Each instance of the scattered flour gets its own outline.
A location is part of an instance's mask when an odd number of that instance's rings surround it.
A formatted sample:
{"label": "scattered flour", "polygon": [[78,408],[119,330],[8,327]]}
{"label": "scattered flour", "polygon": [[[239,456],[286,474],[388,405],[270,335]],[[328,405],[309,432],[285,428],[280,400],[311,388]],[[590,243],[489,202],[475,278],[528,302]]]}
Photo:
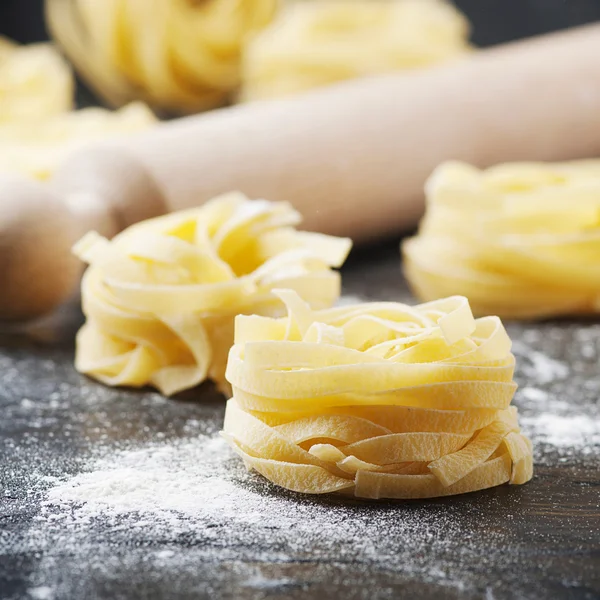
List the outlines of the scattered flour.
{"label": "scattered flour", "polygon": [[520,390],[522,397],[533,402],[545,402],[549,400],[549,395],[546,391],[533,387],[526,387]]}
{"label": "scattered flour", "polygon": [[594,446],[600,446],[600,419],[583,415],[571,416],[560,416],[545,412],[532,417],[521,417],[520,421],[523,430],[533,438],[534,443],[538,441],[560,448],[566,448],[570,447],[580,449],[590,448]]}
{"label": "scattered flour", "polygon": [[541,412],[549,412],[560,415],[570,413],[573,409],[572,404],[562,399],[556,394],[536,387],[526,386],[518,389],[515,398],[515,402],[521,409],[525,407],[537,413]]}
{"label": "scattered flour", "polygon": [[[346,535],[344,528],[332,528],[331,515],[314,505],[297,503],[289,498],[271,494],[243,483],[246,478],[237,459],[221,437],[201,437],[117,451],[91,462],[86,471],[58,483],[48,480],[49,488],[38,520],[77,527],[89,526],[99,519],[118,527],[167,529],[172,533],[202,526],[219,527],[234,524],[250,527],[265,527],[265,515],[269,514],[275,528],[311,531],[335,530],[339,534]],[[583,415],[561,417],[547,411],[537,415],[520,417],[523,431],[531,437],[535,445],[540,442],[558,449],[576,449],[584,451],[600,445],[600,419]],[[322,526],[315,527],[315,519],[323,520]],[[290,501],[294,503],[294,510],[290,512]]]}
{"label": "scattered flour", "polygon": [[114,517],[134,513],[147,519],[158,518],[175,525],[181,518],[242,520],[249,522],[260,518],[260,509],[264,507],[264,498],[258,494],[239,487],[225,474],[225,461],[232,457],[226,443],[221,437],[202,438],[166,445],[154,445],[143,448],[120,451],[109,457],[100,459],[91,465],[91,470],[78,475],[51,488],[43,505],[43,516],[58,507],[63,517],[81,524],[101,515]]}
{"label": "scattered flour", "polygon": [[515,340],[512,346],[512,350],[520,363],[520,369],[522,373],[529,381],[539,384],[546,384],[558,380],[566,379],[569,375],[569,367],[564,363],[549,357],[540,351],[534,350],[519,340]]}
{"label": "scattered flour", "polygon": [[37,586],[39,587],[30,588],[27,593],[32,599],[37,600],[51,600],[54,596],[54,590],[47,586]]}
{"label": "scattered flour", "polygon": [[[28,548],[46,551],[33,585],[50,585],[58,591],[50,600],[61,597],[62,555],[96,557],[98,550],[94,541],[98,535],[111,540],[133,540],[150,548],[147,559],[164,570],[197,574],[199,564],[216,561],[220,566],[230,562],[243,570],[239,586],[264,593],[305,583],[289,577],[285,567],[293,557],[305,557],[310,563],[308,580],[313,581],[316,571],[332,561],[349,562],[368,573],[372,564],[447,587],[461,589],[465,586],[460,577],[450,576],[436,568],[442,557],[457,558],[457,549],[477,556],[480,550],[471,547],[478,539],[464,536],[463,513],[445,504],[421,507],[397,504],[391,509],[380,503],[359,503],[336,497],[303,497],[275,489],[262,478],[247,475],[240,460],[221,437],[200,435],[193,438],[174,440],[121,450],[105,450],[104,456],[89,461],[84,472],[48,485],[35,526],[29,532]],[[411,549],[411,560],[398,562],[398,545],[407,543]],[[111,571],[120,558],[108,555],[102,568]],[[256,564],[270,565],[268,574],[253,570]],[[463,573],[458,564],[454,575]]]}

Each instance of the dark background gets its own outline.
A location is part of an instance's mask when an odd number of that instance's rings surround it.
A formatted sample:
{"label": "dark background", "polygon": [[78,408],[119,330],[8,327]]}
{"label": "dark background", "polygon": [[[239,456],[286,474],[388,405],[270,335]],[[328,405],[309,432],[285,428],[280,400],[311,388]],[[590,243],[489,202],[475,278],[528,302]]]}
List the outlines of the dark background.
{"label": "dark background", "polygon": [[[528,36],[578,25],[588,22],[600,20],[600,0],[455,0],[455,4],[468,16],[473,25],[473,40],[476,45],[485,46]],[[0,0],[0,33],[24,42],[38,41],[47,38],[43,21],[43,0]]]}

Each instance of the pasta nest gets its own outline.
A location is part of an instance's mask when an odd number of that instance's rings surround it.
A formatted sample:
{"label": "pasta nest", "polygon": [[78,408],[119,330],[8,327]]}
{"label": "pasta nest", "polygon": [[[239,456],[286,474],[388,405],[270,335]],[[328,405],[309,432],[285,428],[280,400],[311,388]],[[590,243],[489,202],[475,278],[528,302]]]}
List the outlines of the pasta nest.
{"label": "pasta nest", "polygon": [[192,113],[222,105],[239,85],[242,47],[248,36],[270,23],[278,8],[278,0],[102,0],[75,0],[66,3],[62,0],[47,0],[48,19],[52,32],[78,69],[97,91],[115,105],[141,98],[154,107],[173,112]]}
{"label": "pasta nest", "polygon": [[406,275],[416,294],[423,300],[430,300],[452,294],[467,295],[476,314],[496,314],[508,318],[540,318],[564,314],[600,312],[600,161],[590,160],[565,163],[510,163],[483,170],[461,163],[448,163],[439,167],[426,185],[427,208],[417,236],[403,245]]}
{"label": "pasta nest", "polygon": [[49,180],[68,155],[84,145],[96,140],[103,140],[125,136],[148,129],[156,123],[155,115],[142,103],[131,103],[116,112],[94,107],[66,113],[42,120],[32,119],[26,122],[16,122],[0,125],[0,171],[17,172],[39,180]]}
{"label": "pasta nest", "polygon": [[288,204],[262,200],[250,201],[241,193],[232,193],[213,200],[199,208],[168,215],[134,225],[110,241],[94,233],[87,234],[74,248],[75,254],[90,265],[82,280],[82,304],[87,320],[77,336],[76,369],[110,385],[155,386],[167,396],[194,386],[209,377],[226,390],[224,373],[227,354],[233,342],[233,319],[238,313],[281,314],[284,306],[271,292],[272,288],[284,286],[294,290],[314,307],[331,306],[340,295],[340,275],[330,268],[341,266],[351,247],[351,240],[295,230],[302,217]]}
{"label": "pasta nest", "polygon": [[243,56],[243,99],[248,100],[288,95],[343,80],[369,75],[427,66],[457,56],[468,50],[469,23],[452,4],[439,0],[358,0],[354,1],[324,0],[323,1],[292,4],[283,10],[270,27],[259,33],[249,41]]}
{"label": "pasta nest", "polygon": [[227,405],[223,435],[247,465],[277,485],[298,492],[313,494],[340,492],[366,498],[424,498],[465,493],[510,482],[518,485],[531,479],[533,470],[531,442],[519,432],[516,408],[510,406],[516,386],[512,378],[515,363],[510,340],[497,316],[474,320],[466,298],[454,297],[414,307],[393,303],[372,303],[315,311],[290,289],[275,292],[289,308],[287,317],[240,316],[236,319],[235,342],[229,357],[227,376],[234,393]]}
{"label": "pasta nest", "polygon": [[54,116],[72,110],[74,83],[71,70],[55,48],[49,44],[36,44],[21,46],[0,36],[0,124],[20,122]]}

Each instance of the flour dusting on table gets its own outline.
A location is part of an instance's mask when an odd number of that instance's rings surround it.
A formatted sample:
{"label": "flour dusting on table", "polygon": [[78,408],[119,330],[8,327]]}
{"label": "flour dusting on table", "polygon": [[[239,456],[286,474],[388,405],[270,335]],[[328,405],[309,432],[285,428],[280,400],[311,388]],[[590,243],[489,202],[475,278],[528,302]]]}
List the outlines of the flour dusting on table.
{"label": "flour dusting on table", "polygon": [[532,436],[539,441],[560,448],[574,448],[589,452],[593,446],[600,446],[600,419],[584,415],[566,416],[561,416],[545,412],[533,417],[525,417],[521,419],[521,426]]}
{"label": "flour dusting on table", "polygon": [[232,457],[225,441],[219,437],[197,439],[119,451],[90,465],[90,471],[79,474],[49,490],[43,511],[48,515],[57,507],[63,511],[62,517],[67,521],[83,523],[101,515],[115,517],[133,513],[148,518],[163,519],[174,525],[181,519],[223,518],[251,522],[260,518],[260,509],[265,507],[265,501],[259,494],[237,487],[226,474],[226,461]]}

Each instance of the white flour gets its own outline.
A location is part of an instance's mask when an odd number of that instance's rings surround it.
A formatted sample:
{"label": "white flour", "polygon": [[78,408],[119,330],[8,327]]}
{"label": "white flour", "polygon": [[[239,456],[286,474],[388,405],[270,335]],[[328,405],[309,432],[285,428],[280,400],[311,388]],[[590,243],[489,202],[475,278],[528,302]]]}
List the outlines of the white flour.
{"label": "white flour", "polygon": [[558,380],[566,379],[569,375],[569,367],[564,363],[554,359],[539,351],[533,349],[526,344],[519,340],[514,340],[512,346],[512,350],[520,364],[520,371],[526,377],[528,381],[538,384],[546,384]]}
{"label": "white flour", "polygon": [[[113,539],[140,539],[156,548],[147,558],[166,568],[197,572],[199,561],[228,560],[238,564],[245,588],[267,590],[293,584],[284,577],[263,576],[260,571],[254,572],[254,564],[286,565],[292,556],[307,554],[311,561],[356,561],[366,569],[374,562],[444,586],[461,588],[462,582],[439,571],[435,552],[445,554],[461,535],[461,518],[442,506],[423,508],[399,505],[392,526],[385,518],[386,510],[379,512],[375,504],[358,504],[339,498],[309,498],[277,491],[261,478],[247,475],[240,460],[220,437],[201,436],[112,452],[99,459],[91,461],[85,472],[62,480],[47,491],[37,521],[40,527],[30,532],[29,548],[46,549],[47,555],[39,569],[45,578],[32,582],[36,586],[49,585],[57,592],[47,600],[61,598],[61,583],[53,580],[57,567],[51,551],[58,546],[60,553],[88,554],[97,552],[93,540],[100,530]],[[413,561],[398,566],[398,540],[409,540],[416,555]],[[180,539],[198,541],[191,551],[177,545]],[[112,563],[102,566],[107,569],[115,568]]]}
{"label": "white flour", "polygon": [[31,588],[28,591],[29,596],[31,596],[35,600],[51,600],[54,596],[54,590],[47,586],[41,586],[37,587]]}
{"label": "white flour", "polygon": [[600,446],[600,419],[584,415],[568,416],[560,416],[546,412],[532,417],[522,417],[520,420],[522,428],[535,440],[545,443],[558,448],[566,448],[589,449],[593,446]]}
{"label": "white flour", "polygon": [[[58,507],[60,511],[56,518],[82,524],[100,515],[116,517],[133,513],[150,519],[159,518],[175,525],[183,519],[238,519],[249,523],[260,518],[261,510],[265,508],[265,499],[257,493],[240,488],[227,476],[225,463],[232,456],[226,442],[220,437],[202,438],[118,452],[91,465],[91,471],[77,475],[49,490],[44,506],[44,514],[55,513],[54,508]],[[137,521],[137,527],[147,526],[143,521]]]}

